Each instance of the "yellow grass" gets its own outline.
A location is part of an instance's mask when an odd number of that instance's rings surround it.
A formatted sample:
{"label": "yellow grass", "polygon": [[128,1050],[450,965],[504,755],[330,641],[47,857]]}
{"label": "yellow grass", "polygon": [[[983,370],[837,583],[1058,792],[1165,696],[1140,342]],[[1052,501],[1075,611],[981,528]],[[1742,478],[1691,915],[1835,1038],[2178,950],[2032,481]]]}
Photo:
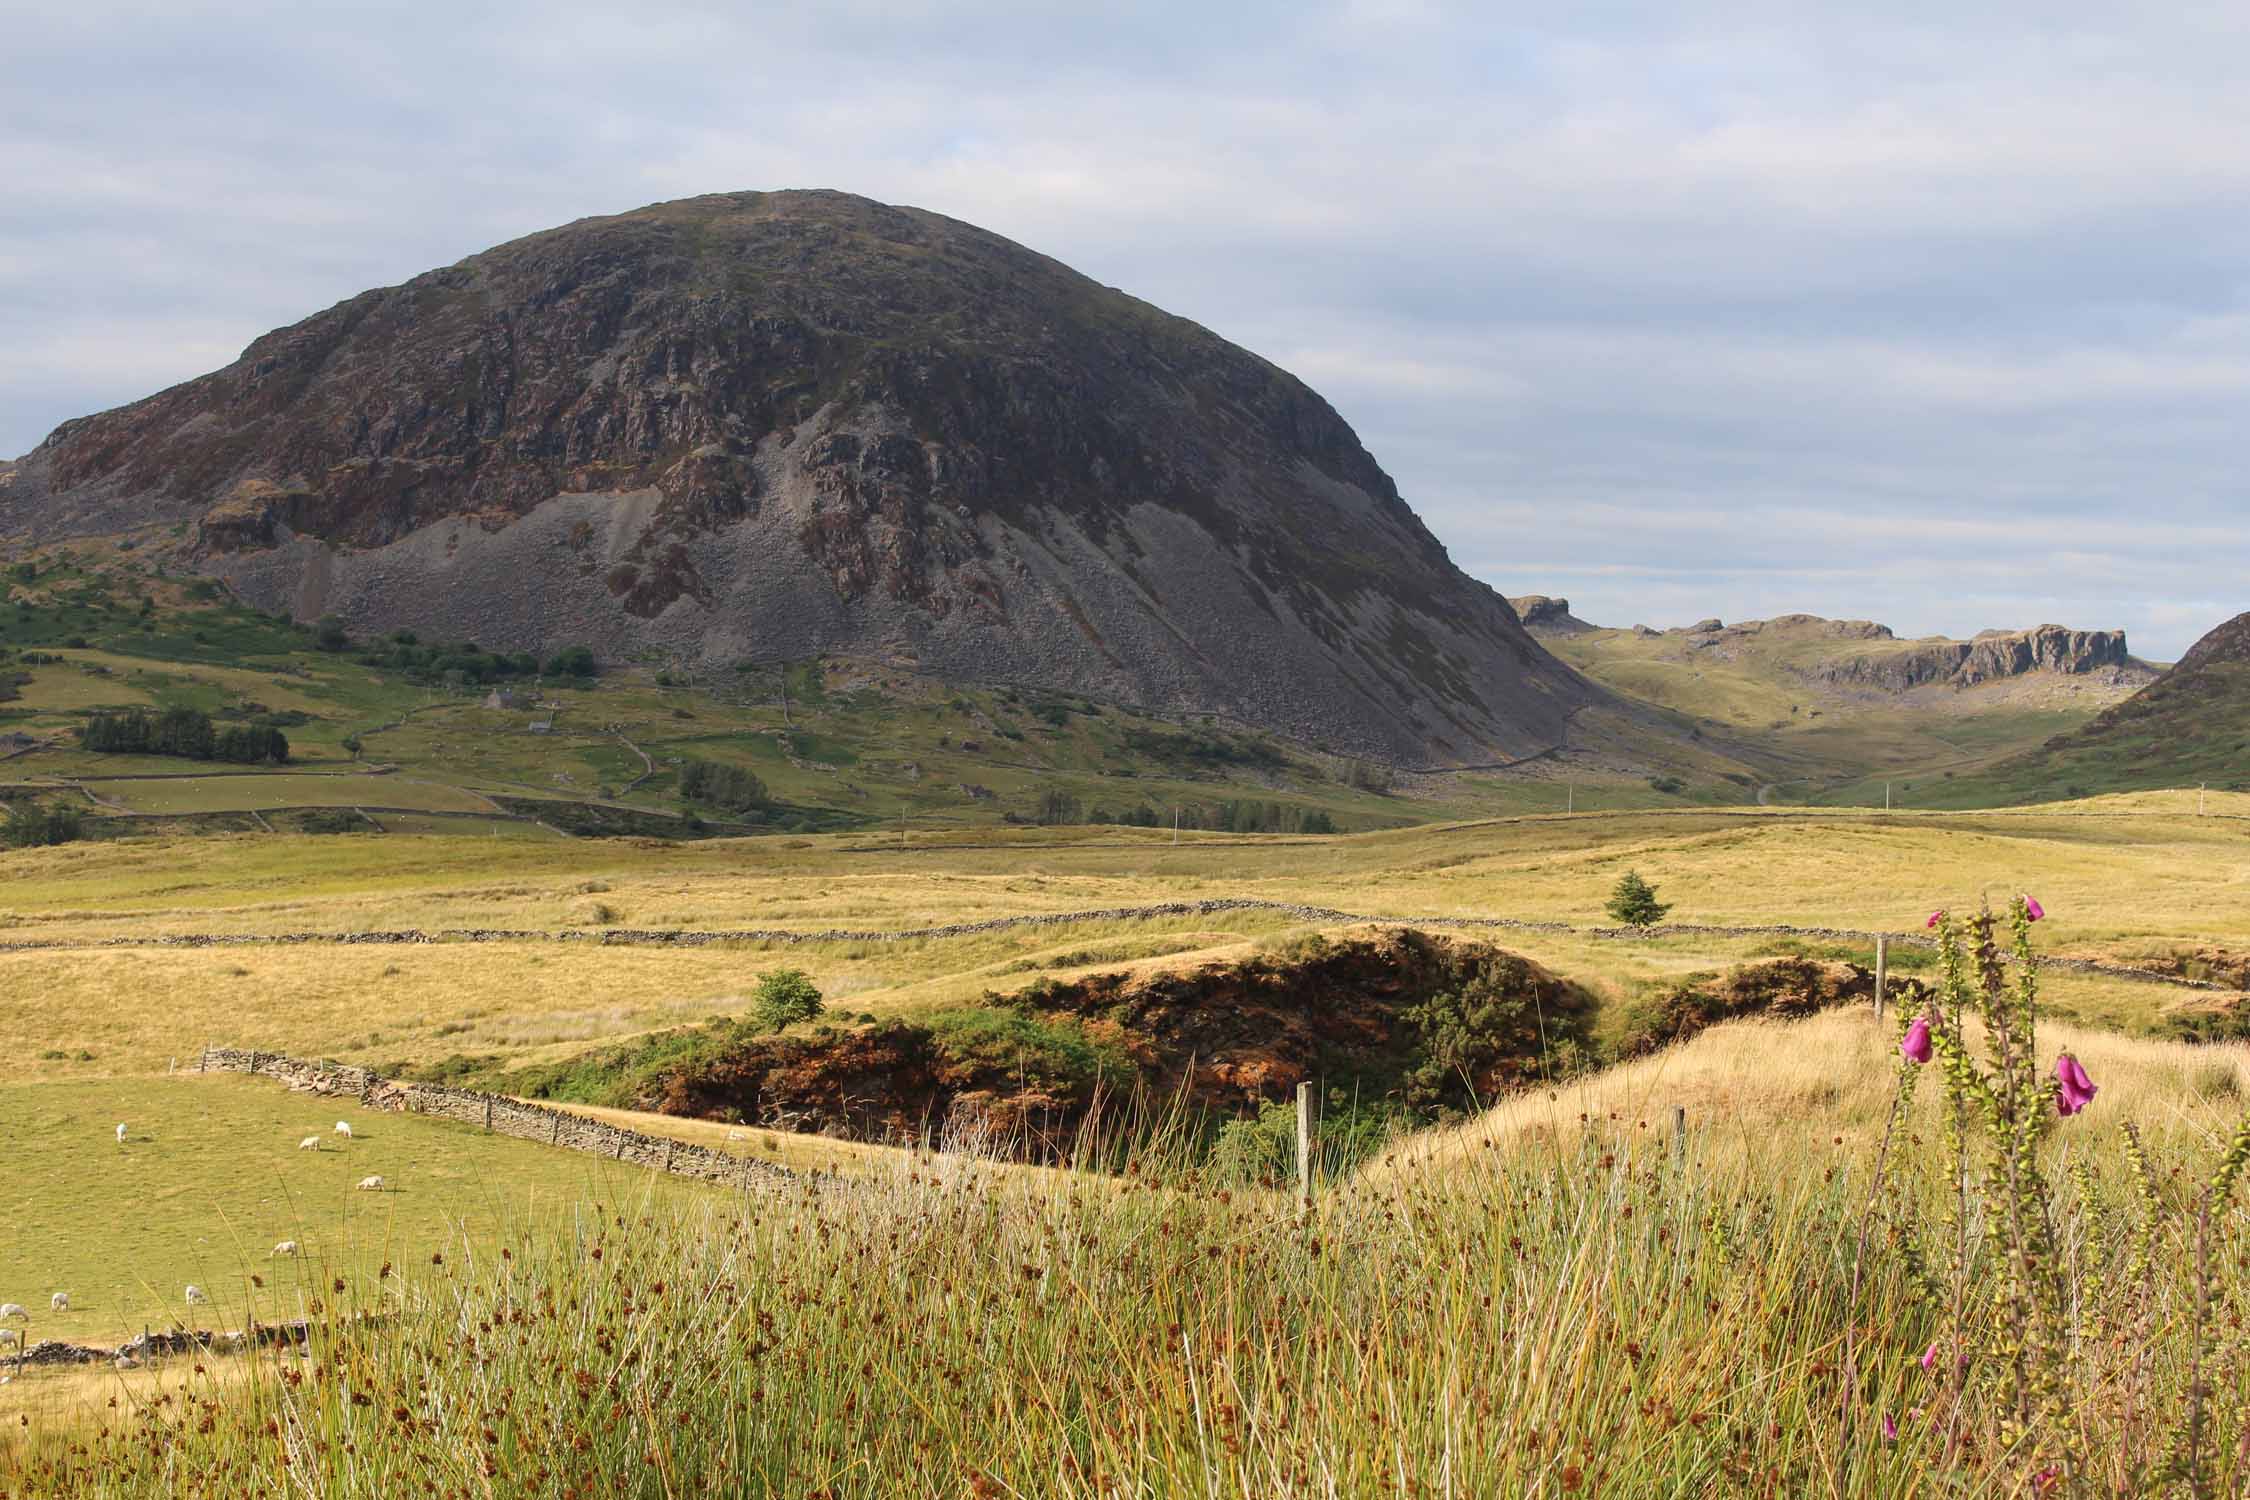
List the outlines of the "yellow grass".
{"label": "yellow grass", "polygon": [[[592,931],[605,927],[874,930],[1195,899],[1248,897],[1403,918],[1433,915],[1599,923],[1609,886],[1628,868],[1657,882],[1675,921],[1913,929],[1931,907],[2034,889],[2052,914],[2039,931],[2045,951],[2139,958],[2201,943],[2250,947],[2250,796],[2212,797],[2212,817],[2182,816],[2152,793],[2034,814],[1877,817],[1837,813],[1524,818],[1325,840],[1200,840],[1173,847],[1166,836],[987,836],[905,854],[856,836],[735,840],[685,847],[630,840],[542,842],[485,837],[284,838],[256,835],[0,853],[0,939],[70,943],[161,934],[460,927]],[[34,1077],[157,1071],[213,1040],[375,1063],[493,1054],[536,1060],[639,1031],[736,1012],[759,974],[785,964],[808,969],[839,1010],[883,1014],[924,1012],[1055,974],[1215,957],[1306,925],[1287,913],[1249,911],[1012,929],[950,939],[670,949],[545,944],[82,949],[0,955],[0,1041]],[[1772,946],[1770,939],[1675,935],[1640,944],[1494,928],[1487,935],[1616,1001],[1683,973],[1724,967]],[[2187,991],[2056,973],[2047,994],[2057,1015],[2143,1029]]]}
{"label": "yellow grass", "polygon": [[[1500,1103],[1463,1126],[1415,1137],[1366,1169],[1375,1183],[1460,1164],[1493,1153],[1508,1159],[1568,1149],[1586,1131],[1664,1142],[1674,1130],[1674,1109],[1684,1110],[1690,1149],[1703,1156],[1738,1159],[1766,1175],[1864,1157],[1884,1126],[1894,1089],[1895,1023],[1878,1026],[1870,1011],[1857,1008],[1793,1022],[1751,1020],[1711,1028],[1688,1043],[1557,1088],[1532,1091]],[[2100,1086],[2099,1107],[2072,1122],[2064,1136],[2081,1150],[2114,1148],[2121,1123],[2135,1120],[2159,1148],[2184,1147],[2198,1160],[2214,1158],[2243,1114],[2250,1091],[2250,1044],[2179,1044],[2048,1022],[2040,1027],[2039,1054],[2044,1062],[2063,1049],[2075,1054]],[[1971,1026],[1972,1042],[1981,1047],[1981,1029]]]}

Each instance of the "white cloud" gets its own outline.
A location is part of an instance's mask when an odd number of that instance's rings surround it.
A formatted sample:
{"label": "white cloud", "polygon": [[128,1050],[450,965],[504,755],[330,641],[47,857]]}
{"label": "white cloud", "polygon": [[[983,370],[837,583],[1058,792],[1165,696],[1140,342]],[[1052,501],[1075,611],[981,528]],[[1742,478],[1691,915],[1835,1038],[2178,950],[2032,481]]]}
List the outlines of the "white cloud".
{"label": "white cloud", "polygon": [[2024,611],[2127,620],[2165,655],[2240,606],[2206,581],[2250,573],[2250,541],[2239,537],[2250,386],[2250,93],[2250,11],[2215,5],[2124,10],[2083,0],[1867,6],[1726,0],[1695,7],[1363,0],[1083,9],[1022,0],[844,0],[821,8],[662,0],[626,9],[577,0],[464,7],[400,0],[344,11],[257,0],[11,6],[1,64],[0,451],[23,451],[61,417],[138,396],[231,356],[264,329],[516,234],[653,199],[745,187],[839,186],[988,225],[1268,354],[1328,393],[1463,562],[1511,593],[1584,583],[1609,618],[1808,609],[1885,618],[1905,631],[2026,622]]}

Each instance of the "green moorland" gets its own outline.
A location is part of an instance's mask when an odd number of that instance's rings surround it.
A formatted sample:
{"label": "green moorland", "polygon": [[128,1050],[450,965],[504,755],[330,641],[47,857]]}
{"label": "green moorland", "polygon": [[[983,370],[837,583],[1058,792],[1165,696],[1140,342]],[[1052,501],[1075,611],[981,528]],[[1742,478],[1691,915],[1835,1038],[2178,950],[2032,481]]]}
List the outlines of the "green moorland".
{"label": "green moorland", "polygon": [[[1905,698],[1828,690],[1796,674],[1807,645],[1776,631],[1772,650],[1678,661],[1676,640],[1612,631],[1550,641],[1559,654],[1642,704],[1582,713],[1557,752],[1508,767],[1436,774],[1383,768],[1211,719],[1170,720],[1079,697],[1003,686],[942,683],[885,663],[837,658],[695,669],[651,658],[574,671],[565,642],[536,655],[394,638],[366,642],[242,608],[208,580],[165,573],[133,537],[44,550],[0,565],[0,801],[59,800],[80,807],[87,838],[169,831],[375,831],[462,818],[461,832],[540,836],[883,829],[933,833],[1014,823],[1171,825],[1261,832],[1358,832],[1482,814],[1781,803],[1882,805],[1962,807],[2210,780],[2208,767],[2158,757],[2108,776],[1985,772],[2085,723],[2116,694],[2070,678]],[[192,709],[226,729],[278,728],[291,747],[287,766],[222,766],[165,756],[91,752],[78,743],[91,715]]]}
{"label": "green moorland", "polygon": [[[1408,776],[1207,719],[1181,723],[1073,696],[996,686],[947,685],[883,664],[849,660],[749,662],[698,672],[656,660],[602,664],[597,674],[564,669],[565,643],[541,657],[396,638],[361,643],[241,608],[207,581],[164,575],[127,539],[52,550],[0,567],[0,800],[62,797],[81,806],[91,838],[181,829],[259,829],[246,814],[366,805],[428,815],[512,819],[551,832],[695,836],[708,831],[938,830],[1015,823],[1132,822],[1281,832],[1374,829],[1483,810],[1740,801],[1755,777],[1721,753],[1684,750],[1664,791],[1599,747],[1571,780],[1547,762],[1464,776]],[[242,767],[82,749],[81,731],[94,713],[195,709],[216,724],[279,728],[290,744],[288,766]],[[1589,745],[1641,732],[1632,725],[1589,723]],[[699,763],[737,779],[715,788],[688,781]]]}

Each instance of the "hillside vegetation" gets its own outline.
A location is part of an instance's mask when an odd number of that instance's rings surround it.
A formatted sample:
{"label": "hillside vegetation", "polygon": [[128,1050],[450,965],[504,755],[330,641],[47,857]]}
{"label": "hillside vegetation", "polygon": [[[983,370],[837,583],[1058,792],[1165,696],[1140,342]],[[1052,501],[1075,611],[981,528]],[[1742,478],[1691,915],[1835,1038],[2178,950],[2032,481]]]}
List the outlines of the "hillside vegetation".
{"label": "hillside vegetation", "polygon": [[[1757,767],[1762,797],[1771,801],[1880,807],[1887,789],[1896,806],[1990,806],[1991,788],[1975,778],[1987,768],[2079,727],[2156,678],[2154,668],[2124,655],[2122,638],[2105,633],[2044,631],[1965,642],[1899,639],[1880,624],[1796,615],[1674,630],[1605,629],[1578,622],[1533,631],[1552,652],[1606,687],[1686,717],[1694,732]],[[2062,782],[2026,780],[2005,802],[2041,800],[2067,795]],[[2132,786],[2177,785],[2181,782],[2143,779]]]}

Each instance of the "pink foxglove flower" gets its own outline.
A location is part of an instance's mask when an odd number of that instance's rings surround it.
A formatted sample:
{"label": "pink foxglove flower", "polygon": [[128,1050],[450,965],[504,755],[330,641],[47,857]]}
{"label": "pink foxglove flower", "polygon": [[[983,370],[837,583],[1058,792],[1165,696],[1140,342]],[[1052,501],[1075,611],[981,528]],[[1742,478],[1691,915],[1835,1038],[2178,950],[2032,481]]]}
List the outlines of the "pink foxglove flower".
{"label": "pink foxglove flower", "polygon": [[1933,911],[1926,920],[1925,925],[1926,929],[1936,929],[1947,915],[1943,908]]}
{"label": "pink foxglove flower", "polygon": [[1939,1344],[1933,1340],[1918,1361],[1922,1369],[1926,1372],[1933,1370],[1939,1353]]}
{"label": "pink foxglove flower", "polygon": [[1919,1064],[1927,1063],[1933,1055],[1929,1017],[1918,1016],[1907,1029],[1899,1047],[1901,1055],[1909,1061]]}
{"label": "pink foxglove flower", "polygon": [[2028,920],[2035,921],[2043,919],[2045,915],[2044,909],[2036,898],[2026,894],[2023,898],[2025,903]]}
{"label": "pink foxglove flower", "polygon": [[1886,1411],[1881,1417],[1881,1428],[1884,1442],[1897,1442],[1899,1435],[1899,1429],[1895,1419]]}
{"label": "pink foxglove flower", "polygon": [[2065,1052],[2058,1056],[2055,1066],[2055,1073],[2060,1086],[2057,1102],[2058,1111],[2065,1116],[2076,1114],[2092,1101],[2098,1089],[2072,1054]]}

